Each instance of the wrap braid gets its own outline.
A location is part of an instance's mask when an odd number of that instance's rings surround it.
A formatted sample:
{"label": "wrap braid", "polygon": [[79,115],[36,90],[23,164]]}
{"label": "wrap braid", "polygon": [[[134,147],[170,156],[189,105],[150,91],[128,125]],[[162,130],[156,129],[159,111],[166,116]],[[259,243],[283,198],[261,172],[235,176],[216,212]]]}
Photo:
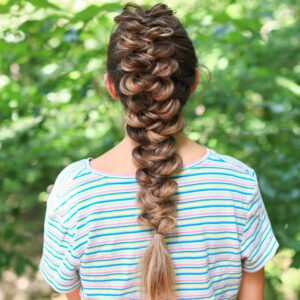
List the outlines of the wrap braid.
{"label": "wrap braid", "polygon": [[[139,145],[132,150],[132,159],[137,168],[136,178],[141,187],[136,198],[138,207],[142,210],[137,222],[142,226],[150,227],[159,232],[166,232],[174,228],[177,224],[176,219],[172,214],[176,212],[176,204],[168,198],[177,191],[178,183],[169,176],[181,170],[183,166],[182,158],[176,153],[177,144],[173,135],[182,131],[184,127],[184,121],[181,111],[189,96],[195,77],[195,70],[198,65],[194,48],[185,30],[169,8],[164,4],[159,3],[147,9],[130,2],[124,6],[123,11],[114,20],[118,26],[111,35],[107,55],[107,69],[110,76],[115,85],[116,91],[124,107],[126,128],[129,137]],[[177,299],[174,289],[175,281],[175,274],[170,254],[162,234],[155,234],[144,254],[141,261],[141,285],[144,290],[145,297],[152,299],[162,298]]]}

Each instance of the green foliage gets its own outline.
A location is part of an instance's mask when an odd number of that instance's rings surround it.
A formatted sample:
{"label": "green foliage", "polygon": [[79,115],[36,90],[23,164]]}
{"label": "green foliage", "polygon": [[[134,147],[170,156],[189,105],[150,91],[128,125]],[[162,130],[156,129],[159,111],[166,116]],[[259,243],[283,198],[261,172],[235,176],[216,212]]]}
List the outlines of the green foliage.
{"label": "green foliage", "polygon": [[[109,98],[104,86],[105,65],[107,46],[115,15],[120,12],[125,2],[86,1],[86,7],[76,12],[71,2],[64,4],[59,1],[33,0],[28,1],[2,0],[0,4],[0,98],[0,187],[0,274],[11,267],[20,275],[26,265],[36,268],[33,257],[40,255],[47,186],[52,184],[59,171],[69,163],[87,157],[95,157],[113,147],[123,136],[122,108],[119,102]],[[196,48],[200,63],[208,67],[212,74],[212,81],[206,89],[199,88],[190,98],[184,109],[186,124],[186,132],[192,139],[221,153],[231,155],[245,162],[256,170],[262,194],[275,234],[279,241],[281,250],[288,250],[289,263],[282,267],[274,268],[271,262],[268,266],[266,291],[268,299],[284,299],[288,288],[299,297],[299,285],[288,280],[300,268],[300,190],[299,186],[300,148],[300,97],[299,34],[300,30],[299,9],[294,1],[194,1],[183,4],[166,1],[183,22]],[[157,2],[144,1],[148,6]]]}

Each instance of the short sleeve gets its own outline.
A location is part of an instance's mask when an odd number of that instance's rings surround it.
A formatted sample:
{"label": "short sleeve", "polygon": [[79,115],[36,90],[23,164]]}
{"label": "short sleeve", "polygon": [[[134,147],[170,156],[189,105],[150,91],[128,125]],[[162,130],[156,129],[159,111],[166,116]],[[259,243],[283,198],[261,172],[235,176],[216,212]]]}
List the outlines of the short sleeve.
{"label": "short sleeve", "polygon": [[278,242],[273,232],[272,228],[259,188],[255,172],[254,171],[255,187],[251,199],[248,205],[248,210],[241,243],[241,249],[242,269],[247,272],[254,272],[264,267],[264,266],[273,256],[276,252],[279,246]]}
{"label": "short sleeve", "polygon": [[42,257],[39,264],[39,269],[46,282],[56,291],[60,293],[65,293],[74,290],[80,283],[79,268],[80,262],[74,252],[75,239],[76,233],[76,226],[71,224],[73,222],[67,222],[59,213],[59,206],[60,202],[59,193],[62,184],[64,183],[63,178],[66,170],[63,170],[58,176],[50,193],[47,202],[46,216],[44,221],[43,250]]}

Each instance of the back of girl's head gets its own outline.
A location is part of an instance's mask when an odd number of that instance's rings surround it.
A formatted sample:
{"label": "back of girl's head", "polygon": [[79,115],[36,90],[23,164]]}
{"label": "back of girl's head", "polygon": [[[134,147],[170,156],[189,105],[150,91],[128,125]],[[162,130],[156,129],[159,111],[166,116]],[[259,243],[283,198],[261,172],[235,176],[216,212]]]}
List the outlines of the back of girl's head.
{"label": "back of girl's head", "polygon": [[[137,204],[141,211],[137,221],[140,225],[149,227],[159,232],[166,232],[176,227],[176,203],[169,199],[178,189],[177,182],[169,176],[181,170],[183,166],[182,158],[176,153],[176,140],[173,135],[182,131],[184,127],[184,120],[181,111],[189,96],[195,80],[195,73],[198,63],[194,47],[181,23],[174,15],[173,11],[164,4],[159,3],[148,9],[130,2],[124,6],[123,12],[114,19],[117,26],[110,38],[107,55],[107,71],[115,86],[116,91],[124,108],[126,129],[128,136],[138,144],[132,151],[132,159],[137,168],[136,178],[141,188],[137,194]],[[155,233],[140,262],[141,270],[141,285],[146,299],[176,299],[176,294],[174,289],[175,281],[175,274],[170,254],[163,235]]]}

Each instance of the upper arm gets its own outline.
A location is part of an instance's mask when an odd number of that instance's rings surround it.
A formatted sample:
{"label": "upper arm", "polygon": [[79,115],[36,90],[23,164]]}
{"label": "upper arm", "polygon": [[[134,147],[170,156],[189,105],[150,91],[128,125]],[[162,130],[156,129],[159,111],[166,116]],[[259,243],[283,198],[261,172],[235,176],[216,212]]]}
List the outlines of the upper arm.
{"label": "upper arm", "polygon": [[81,285],[79,285],[76,289],[66,294],[65,293],[67,300],[81,300],[80,293]]}
{"label": "upper arm", "polygon": [[264,267],[259,270],[255,272],[250,273],[245,271],[243,271],[241,284],[237,298],[237,300],[263,300],[264,298]]}

